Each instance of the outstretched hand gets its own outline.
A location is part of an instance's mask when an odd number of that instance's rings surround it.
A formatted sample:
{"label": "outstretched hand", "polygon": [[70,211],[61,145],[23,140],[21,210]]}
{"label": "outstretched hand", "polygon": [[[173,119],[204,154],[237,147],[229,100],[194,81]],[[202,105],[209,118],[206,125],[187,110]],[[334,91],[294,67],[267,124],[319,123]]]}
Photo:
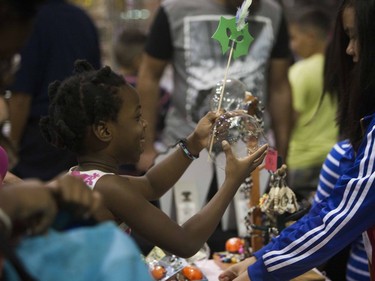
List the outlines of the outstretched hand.
{"label": "outstretched hand", "polygon": [[257,149],[254,153],[242,158],[236,158],[233,153],[230,145],[227,141],[223,141],[222,145],[226,156],[226,166],[225,171],[227,179],[232,179],[238,181],[237,183],[241,183],[248,177],[249,177],[251,172],[258,166],[262,163],[267,153],[268,145],[266,144]]}
{"label": "outstretched hand", "polygon": [[[189,141],[189,150],[194,154],[198,154],[204,148],[208,146],[208,142],[210,138],[213,127],[216,120],[220,115],[223,111],[215,112],[210,111],[203,117],[200,120],[196,126],[194,132],[188,137]],[[154,164],[155,159],[158,153],[155,148],[152,146],[147,148],[141,155],[140,159],[136,165],[137,170],[143,172],[147,172]]]}
{"label": "outstretched hand", "polygon": [[247,268],[256,261],[255,257],[251,257],[233,265],[228,268],[218,276],[219,281],[233,281],[231,280],[238,281],[249,281],[250,279],[248,276],[247,272]]}

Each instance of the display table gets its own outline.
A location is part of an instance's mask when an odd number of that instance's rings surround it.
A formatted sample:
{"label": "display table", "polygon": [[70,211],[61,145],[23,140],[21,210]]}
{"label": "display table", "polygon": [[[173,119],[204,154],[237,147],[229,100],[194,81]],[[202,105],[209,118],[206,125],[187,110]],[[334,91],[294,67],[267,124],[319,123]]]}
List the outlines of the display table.
{"label": "display table", "polygon": [[[202,261],[196,262],[197,265],[202,271],[209,281],[217,281],[219,275],[222,271],[222,270],[217,264],[214,260],[209,260],[205,261]],[[321,274],[318,270],[314,269],[298,277],[291,280],[292,281],[330,281],[326,277]]]}
{"label": "display table", "polygon": [[219,274],[222,272],[222,269],[218,266],[214,260],[210,259],[210,260],[196,262],[196,264],[202,271],[209,281],[217,281],[218,279]]}

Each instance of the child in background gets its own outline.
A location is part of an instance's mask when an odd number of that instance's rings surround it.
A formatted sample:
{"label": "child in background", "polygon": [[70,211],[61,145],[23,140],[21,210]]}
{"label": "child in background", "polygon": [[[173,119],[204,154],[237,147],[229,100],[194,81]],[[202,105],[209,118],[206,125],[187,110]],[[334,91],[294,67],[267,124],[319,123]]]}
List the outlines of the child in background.
{"label": "child in background", "polygon": [[323,95],[323,79],[324,55],[328,39],[328,35],[331,29],[331,16],[320,9],[310,7],[291,15],[288,22],[291,41],[290,40],[291,49],[300,60],[290,67],[289,74],[289,80],[292,88],[294,117],[294,126],[291,137],[287,159],[289,183],[300,201],[307,201],[306,204],[310,204],[312,200],[318,184],[320,170],[326,156],[337,140],[338,130],[335,121],[337,101],[328,95]]}
{"label": "child in background", "polygon": [[181,226],[172,220],[148,201],[157,199],[175,184],[191,163],[198,157],[201,150],[207,147],[209,136],[217,115],[211,112],[201,119],[194,131],[184,140],[179,141],[179,148],[163,161],[151,168],[144,176],[136,177],[118,175],[119,166],[126,163],[137,163],[144,148],[146,123],[142,117],[138,94],[122,77],[115,74],[108,66],[96,71],[86,61],[78,61],[75,66],[76,74],[62,82],[56,82],[50,86],[51,105],[48,116],[41,119],[41,129],[47,140],[58,147],[64,147],[76,153],[78,166],[72,168],[69,173],[82,177],[90,187],[101,193],[107,211],[106,215],[119,223],[124,223],[137,233],[156,245],[167,251],[182,257],[190,257],[199,250],[216,228],[225,210],[243,181],[263,161],[268,145],[263,146],[253,154],[241,159],[235,158],[228,143],[224,141],[223,146],[227,160],[225,181],[214,197],[195,215]]}
{"label": "child in background", "polygon": [[[143,52],[147,39],[147,35],[138,29],[125,29],[120,34],[114,46],[114,55],[117,66],[118,65],[120,74],[124,76],[126,81],[134,87],[136,87],[138,73],[142,58]],[[160,94],[158,112],[158,118],[156,126],[156,139],[159,139],[164,126],[165,117],[169,107],[170,99],[170,93],[162,85],[160,88]]]}
{"label": "child in background", "polygon": [[125,77],[130,79],[126,79],[128,83],[132,84],[136,82],[136,78],[142,58],[142,53],[147,39],[147,35],[143,32],[137,29],[124,29],[119,35],[115,43],[114,48],[114,56],[116,63],[119,68],[119,72]]}
{"label": "child in background", "polygon": [[[291,40],[291,47],[295,55],[299,60],[289,69],[289,80],[292,88],[294,115],[294,125],[289,146],[288,163],[289,172],[288,177],[290,186],[295,192],[299,200],[306,206],[311,204],[318,185],[320,171],[327,154],[338,139],[338,128],[335,123],[335,119],[337,107],[337,98],[323,93],[323,73],[325,58],[325,51],[327,46],[329,33],[331,29],[331,16],[320,8],[308,6],[303,9],[295,10],[295,14],[291,14],[289,18],[289,29]],[[337,266],[346,266],[349,248],[346,248],[327,262],[321,269],[325,271],[327,275],[332,281],[345,279],[345,271],[337,271]]]}

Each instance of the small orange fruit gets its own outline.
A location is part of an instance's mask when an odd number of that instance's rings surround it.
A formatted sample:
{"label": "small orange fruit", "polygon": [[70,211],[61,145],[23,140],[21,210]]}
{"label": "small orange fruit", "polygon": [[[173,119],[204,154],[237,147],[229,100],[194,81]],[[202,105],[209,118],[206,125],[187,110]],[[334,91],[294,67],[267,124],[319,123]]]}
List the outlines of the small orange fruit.
{"label": "small orange fruit", "polygon": [[242,239],[237,237],[234,237],[227,240],[225,246],[226,251],[227,251],[231,253],[237,253],[239,252],[242,247],[243,249],[244,243]]}
{"label": "small orange fruit", "polygon": [[194,266],[187,266],[182,269],[182,274],[189,280],[199,280],[203,279],[203,274],[200,269]]}
{"label": "small orange fruit", "polygon": [[162,266],[160,265],[156,265],[151,271],[151,273],[154,279],[158,280],[162,279],[165,275],[166,273],[166,269]]}

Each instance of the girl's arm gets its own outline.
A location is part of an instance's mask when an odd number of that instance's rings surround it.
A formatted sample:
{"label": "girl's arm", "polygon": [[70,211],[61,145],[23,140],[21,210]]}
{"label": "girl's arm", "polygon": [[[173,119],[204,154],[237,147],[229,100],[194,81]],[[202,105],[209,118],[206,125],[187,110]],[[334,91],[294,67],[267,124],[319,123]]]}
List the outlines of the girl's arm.
{"label": "girl's arm", "polygon": [[[174,152],[161,162],[153,167],[142,177],[132,178],[132,180],[137,182],[137,187],[148,200],[154,200],[159,198],[169,190],[180,178],[193,161],[187,157],[180,147],[177,147]],[[210,135],[215,121],[219,114],[210,111],[206,116],[201,119],[193,133],[187,138],[187,147],[191,154],[198,155],[201,150],[207,147]]]}
{"label": "girl's arm", "polygon": [[146,239],[165,250],[182,257],[188,257],[194,255],[202,246],[207,240],[216,228],[221,218],[236,192],[239,187],[245,179],[263,160],[266,154],[267,147],[266,145],[259,149],[253,154],[242,159],[238,159],[233,156],[229,143],[224,143],[224,151],[227,159],[226,174],[226,178],[222,186],[208,204],[200,211],[181,226],[180,226],[160,210],[148,202],[148,200],[139,193],[132,183],[132,178],[125,178],[117,176],[107,176],[103,177],[98,181],[95,189],[101,192],[104,202],[108,209],[113,213],[115,217],[123,221],[137,233]]}

